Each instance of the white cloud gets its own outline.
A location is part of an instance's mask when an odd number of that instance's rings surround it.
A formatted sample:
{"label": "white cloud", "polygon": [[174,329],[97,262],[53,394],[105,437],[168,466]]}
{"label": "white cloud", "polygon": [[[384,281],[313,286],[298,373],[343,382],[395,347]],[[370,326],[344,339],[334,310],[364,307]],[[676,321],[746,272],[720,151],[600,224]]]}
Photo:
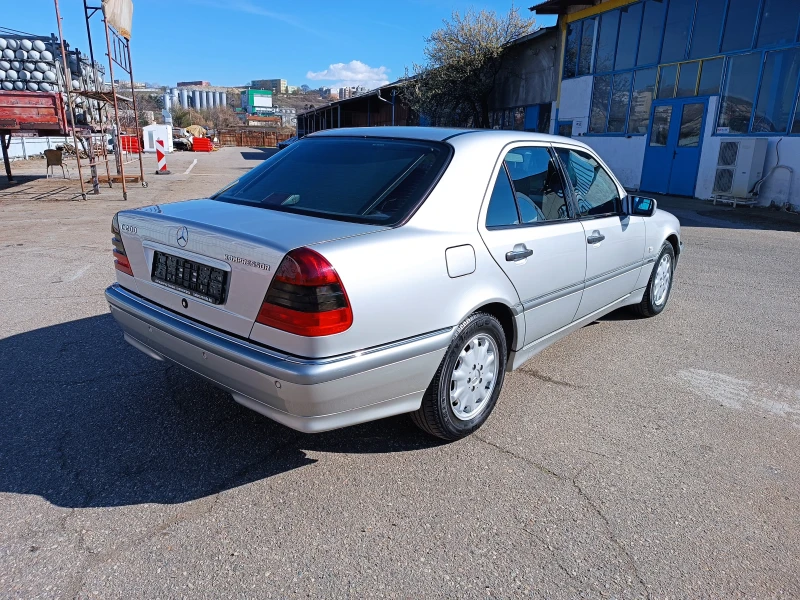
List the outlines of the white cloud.
{"label": "white cloud", "polygon": [[331,64],[327,69],[317,72],[309,71],[306,76],[308,80],[317,81],[334,82],[329,84],[331,88],[354,86],[362,86],[372,89],[389,83],[388,75],[389,69],[383,66],[377,67],[372,67],[358,60],[353,60],[348,63],[341,63]]}

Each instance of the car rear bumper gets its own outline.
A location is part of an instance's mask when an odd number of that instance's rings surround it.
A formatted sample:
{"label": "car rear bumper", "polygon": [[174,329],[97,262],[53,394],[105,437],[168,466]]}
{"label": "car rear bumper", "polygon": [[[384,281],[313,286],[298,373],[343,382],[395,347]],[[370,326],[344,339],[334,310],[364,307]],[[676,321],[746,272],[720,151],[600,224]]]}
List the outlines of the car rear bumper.
{"label": "car rear bumper", "polygon": [[324,431],[416,410],[450,342],[452,329],[448,328],[378,347],[342,356],[314,359],[298,358],[219,332],[152,303],[114,283],[105,291],[111,313],[122,328],[127,342],[157,360],[167,360],[191,370],[229,391],[236,401],[285,425],[304,432]]}

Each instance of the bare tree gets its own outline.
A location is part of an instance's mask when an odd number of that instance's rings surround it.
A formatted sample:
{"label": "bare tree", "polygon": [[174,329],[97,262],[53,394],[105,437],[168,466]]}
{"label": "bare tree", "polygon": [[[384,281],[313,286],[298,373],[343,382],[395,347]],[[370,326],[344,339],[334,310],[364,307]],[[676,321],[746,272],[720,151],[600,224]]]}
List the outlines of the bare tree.
{"label": "bare tree", "polygon": [[536,29],[535,19],[522,17],[517,7],[512,6],[507,14],[500,16],[493,11],[469,9],[465,14],[454,12],[449,20],[443,20],[443,27],[435,31],[427,38],[424,53],[426,61],[425,65],[414,65],[413,73],[404,84],[401,92],[413,110],[433,120],[433,124],[489,127],[489,100],[501,69],[506,48],[513,41],[530,33]]}

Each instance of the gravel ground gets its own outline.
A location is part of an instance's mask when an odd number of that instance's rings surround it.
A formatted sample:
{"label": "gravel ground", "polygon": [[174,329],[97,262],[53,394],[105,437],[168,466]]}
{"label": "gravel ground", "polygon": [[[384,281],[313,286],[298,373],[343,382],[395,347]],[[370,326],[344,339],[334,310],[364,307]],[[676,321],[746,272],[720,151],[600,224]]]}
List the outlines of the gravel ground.
{"label": "gravel ground", "polygon": [[[230,397],[186,371],[156,363],[125,344],[101,294],[113,278],[109,221],[118,209],[207,195],[258,163],[265,151],[229,148],[210,155],[181,153],[168,156],[172,176],[150,178],[150,187],[131,186],[127,203],[116,188],[82,202],[69,201],[76,183],[32,179],[44,171],[41,161],[14,164],[21,185],[0,187],[0,596],[11,598],[343,597],[476,598],[800,598],[800,315],[800,220],[760,210],[719,208],[697,201],[660,200],[683,220],[685,246],[669,308],[658,318],[644,320],[614,313],[554,345],[509,376],[494,415],[475,436],[447,445],[421,434],[405,416],[315,436],[297,433],[236,405]],[[155,171],[155,158],[147,157],[146,172]]]}

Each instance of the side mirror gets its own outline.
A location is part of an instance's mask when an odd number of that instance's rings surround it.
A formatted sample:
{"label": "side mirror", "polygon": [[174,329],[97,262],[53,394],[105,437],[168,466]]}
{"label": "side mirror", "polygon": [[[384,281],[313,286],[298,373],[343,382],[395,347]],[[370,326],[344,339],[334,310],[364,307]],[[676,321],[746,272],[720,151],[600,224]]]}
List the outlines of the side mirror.
{"label": "side mirror", "polygon": [[638,216],[651,217],[655,212],[657,208],[657,203],[655,199],[647,197],[635,196],[629,196],[630,214]]}

